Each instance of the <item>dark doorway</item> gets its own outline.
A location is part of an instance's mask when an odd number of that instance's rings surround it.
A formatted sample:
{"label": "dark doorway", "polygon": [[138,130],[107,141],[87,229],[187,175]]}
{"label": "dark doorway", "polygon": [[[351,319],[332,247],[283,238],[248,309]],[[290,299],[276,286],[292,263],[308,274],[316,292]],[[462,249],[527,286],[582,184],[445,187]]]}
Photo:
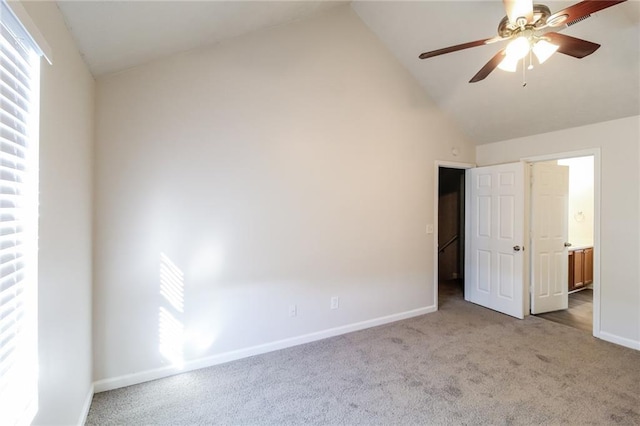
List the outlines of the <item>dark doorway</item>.
{"label": "dark doorway", "polygon": [[447,298],[453,297],[462,298],[464,294],[464,233],[465,229],[464,210],[465,169],[439,167],[438,208],[438,293],[439,305],[445,302]]}

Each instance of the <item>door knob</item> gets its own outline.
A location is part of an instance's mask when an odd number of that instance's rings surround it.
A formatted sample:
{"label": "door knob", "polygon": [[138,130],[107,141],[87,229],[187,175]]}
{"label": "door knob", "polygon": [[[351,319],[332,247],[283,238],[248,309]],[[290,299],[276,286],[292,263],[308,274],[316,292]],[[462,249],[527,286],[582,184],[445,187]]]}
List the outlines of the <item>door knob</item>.
{"label": "door knob", "polygon": [[572,245],[571,243],[567,242],[565,242],[564,245],[566,247],[571,247]]}
{"label": "door knob", "polygon": [[513,250],[516,251],[516,252],[521,250],[521,247],[517,245],[513,247]]}

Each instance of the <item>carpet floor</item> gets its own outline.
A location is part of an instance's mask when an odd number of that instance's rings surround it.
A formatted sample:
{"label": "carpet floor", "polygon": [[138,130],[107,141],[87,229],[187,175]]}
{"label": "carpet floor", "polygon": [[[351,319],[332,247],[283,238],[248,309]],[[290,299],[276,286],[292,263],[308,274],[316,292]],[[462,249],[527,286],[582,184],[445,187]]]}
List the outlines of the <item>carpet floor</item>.
{"label": "carpet floor", "polygon": [[88,425],[193,425],[204,424],[239,425],[301,425],[383,424],[516,425],[598,425],[607,424],[640,425],[640,352],[598,340],[583,331],[532,316],[518,320],[466,302],[459,297],[443,297],[438,312],[328,339],[95,395],[87,420]]}

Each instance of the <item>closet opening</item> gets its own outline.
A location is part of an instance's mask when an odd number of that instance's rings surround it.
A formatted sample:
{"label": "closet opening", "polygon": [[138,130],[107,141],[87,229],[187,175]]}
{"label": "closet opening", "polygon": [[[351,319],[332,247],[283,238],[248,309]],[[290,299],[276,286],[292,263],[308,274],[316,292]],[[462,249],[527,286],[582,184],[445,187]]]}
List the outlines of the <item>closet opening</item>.
{"label": "closet opening", "polygon": [[449,298],[464,299],[464,263],[465,241],[465,169],[445,167],[439,167],[438,174],[438,183],[437,258],[438,306],[444,305]]}

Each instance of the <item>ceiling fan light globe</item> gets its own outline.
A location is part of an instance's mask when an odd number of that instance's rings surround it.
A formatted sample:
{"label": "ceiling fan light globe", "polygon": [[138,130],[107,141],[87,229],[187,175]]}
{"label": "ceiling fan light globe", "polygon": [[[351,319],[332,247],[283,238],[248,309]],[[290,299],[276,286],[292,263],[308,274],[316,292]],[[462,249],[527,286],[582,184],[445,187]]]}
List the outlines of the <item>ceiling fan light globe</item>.
{"label": "ceiling fan light globe", "polygon": [[508,45],[506,49],[506,56],[513,58],[517,60],[524,58],[529,52],[530,48],[529,40],[524,36],[520,36],[511,41]]}
{"label": "ceiling fan light globe", "polygon": [[532,48],[533,52],[536,56],[540,64],[542,64],[558,50],[559,46],[551,43],[545,40],[539,40]]}
{"label": "ceiling fan light globe", "polygon": [[520,59],[516,58],[506,55],[504,59],[502,60],[498,66],[498,68],[504,71],[512,72],[516,71],[519,60]]}

